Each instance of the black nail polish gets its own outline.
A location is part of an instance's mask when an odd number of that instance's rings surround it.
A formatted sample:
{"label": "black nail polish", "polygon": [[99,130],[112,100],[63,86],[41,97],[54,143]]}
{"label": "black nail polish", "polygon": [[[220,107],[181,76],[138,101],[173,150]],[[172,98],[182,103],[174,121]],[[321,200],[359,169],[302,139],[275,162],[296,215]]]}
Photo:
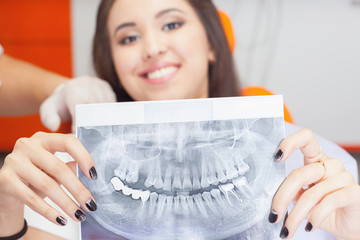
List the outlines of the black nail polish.
{"label": "black nail polish", "polygon": [[283,155],[283,151],[280,149],[279,149],[274,156],[274,160],[277,162],[280,161]]}
{"label": "black nail polish", "polygon": [[286,212],[283,220],[283,228],[285,224],[288,217],[288,212]]}
{"label": "black nail polish", "polygon": [[288,237],[289,233],[288,229],[286,229],[288,228],[284,226],[281,231],[280,234],[280,238],[282,239],[286,239]]}
{"label": "black nail polish", "polygon": [[91,211],[95,211],[97,208],[97,206],[95,202],[91,199],[89,199],[85,204],[87,208]]}
{"label": "black nail polish", "polygon": [[311,231],[313,227],[311,223],[309,221],[305,227],[305,230],[306,232],[310,232]]}
{"label": "black nail polish", "polygon": [[78,220],[82,222],[86,220],[86,216],[83,211],[80,210],[76,210],[75,215],[75,216]]}
{"label": "black nail polish", "polygon": [[59,216],[56,218],[56,222],[63,226],[65,226],[67,223],[66,219],[61,216]]}
{"label": "black nail polish", "polygon": [[89,174],[92,180],[93,178],[93,180],[97,179],[97,172],[94,166],[92,166],[89,171]]}
{"label": "black nail polish", "polygon": [[271,210],[270,214],[269,215],[268,219],[270,223],[275,223],[278,217],[278,215],[276,211],[275,210]]}
{"label": "black nail polish", "polygon": [[285,225],[285,223],[288,217],[288,210],[285,214],[283,221],[283,225]]}

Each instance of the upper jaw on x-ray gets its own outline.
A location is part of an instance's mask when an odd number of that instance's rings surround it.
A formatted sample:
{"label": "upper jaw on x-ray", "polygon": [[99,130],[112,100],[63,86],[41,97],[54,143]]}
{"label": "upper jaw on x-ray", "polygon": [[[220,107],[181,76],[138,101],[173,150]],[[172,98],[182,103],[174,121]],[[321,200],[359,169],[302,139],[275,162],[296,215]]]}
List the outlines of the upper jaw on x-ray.
{"label": "upper jaw on x-ray", "polygon": [[[92,193],[97,202],[98,210],[90,214],[98,223],[113,233],[132,239],[223,239],[244,232],[265,219],[270,209],[272,196],[284,176],[284,166],[275,166],[272,157],[282,137],[283,120],[279,117],[271,118],[220,120],[180,122],[79,127],[77,135],[95,160],[99,178],[95,181],[87,179],[82,173],[79,178]],[[271,228],[270,224],[264,228]]]}

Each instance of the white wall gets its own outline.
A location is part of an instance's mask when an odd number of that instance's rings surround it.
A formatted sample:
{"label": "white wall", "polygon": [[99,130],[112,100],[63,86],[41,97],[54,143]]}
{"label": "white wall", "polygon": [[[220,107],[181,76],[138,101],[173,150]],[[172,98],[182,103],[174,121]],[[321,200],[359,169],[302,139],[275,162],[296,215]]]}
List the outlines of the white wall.
{"label": "white wall", "polygon": [[284,95],[287,104],[297,124],[307,127],[320,134],[341,144],[355,144],[360,145],[360,56],[360,1],[348,0],[215,0],[218,7],[224,9],[232,18],[238,44],[236,48],[235,56],[242,81],[246,85],[264,85],[276,93]]}
{"label": "white wall", "polygon": [[[297,124],[307,127],[320,134],[340,144],[360,144],[360,0],[214,0],[216,5],[227,12],[231,16],[236,36],[237,47],[234,55],[243,85],[263,85],[278,94],[283,94],[286,102]],[[74,76],[93,74],[91,63],[91,46],[95,20],[95,15],[99,0],[72,0],[74,63]]]}
{"label": "white wall", "polygon": [[97,8],[101,0],[71,0],[72,43],[72,48],[73,72],[74,76],[88,75],[95,76],[95,72],[93,68],[92,61],[92,45],[95,29]]}

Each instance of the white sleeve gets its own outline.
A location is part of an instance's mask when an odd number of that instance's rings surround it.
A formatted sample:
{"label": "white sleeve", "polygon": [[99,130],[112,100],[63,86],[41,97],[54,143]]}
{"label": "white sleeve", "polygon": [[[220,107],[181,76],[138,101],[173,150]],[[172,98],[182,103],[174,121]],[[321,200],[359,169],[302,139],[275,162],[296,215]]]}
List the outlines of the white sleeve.
{"label": "white sleeve", "polygon": [[4,50],[1,44],[0,45],[0,55],[2,55],[4,51]]}

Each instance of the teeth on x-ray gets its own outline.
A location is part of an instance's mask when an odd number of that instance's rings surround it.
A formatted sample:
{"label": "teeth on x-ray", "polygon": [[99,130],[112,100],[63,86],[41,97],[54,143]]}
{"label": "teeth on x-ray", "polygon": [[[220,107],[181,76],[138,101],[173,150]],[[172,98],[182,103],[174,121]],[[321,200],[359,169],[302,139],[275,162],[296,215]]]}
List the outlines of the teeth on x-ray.
{"label": "teeth on x-ray", "polygon": [[216,212],[216,208],[213,202],[213,200],[211,196],[210,192],[203,192],[202,194],[202,198],[203,198],[207,206],[214,212]]}
{"label": "teeth on x-ray", "polygon": [[[210,191],[205,191],[189,195],[190,192],[177,192],[181,195],[173,195],[159,194],[155,192],[151,192],[148,190],[134,189],[124,184],[120,178],[114,176],[110,181],[113,186],[115,191],[121,191],[124,195],[129,196],[133,199],[139,199],[144,203],[148,202],[154,209],[156,206],[156,213],[159,218],[165,207],[170,208],[174,207],[178,210],[175,211],[181,212],[179,209],[186,211],[189,209],[194,209],[195,205],[198,211],[205,216],[207,213],[207,207],[211,210],[215,212],[218,207],[214,204],[214,200],[220,207],[233,206],[232,198],[242,202],[241,195],[245,198],[250,198],[252,193],[249,189],[246,177],[243,176],[233,180],[232,183],[221,184],[217,186],[218,188],[211,189]],[[237,189],[238,193],[233,190]]]}
{"label": "teeth on x-ray", "polygon": [[[188,167],[182,170],[174,168],[171,166],[167,167],[163,178],[162,178],[160,161],[156,161],[149,166],[148,174],[143,186],[148,187],[153,187],[167,191],[186,191],[197,190],[207,188],[211,185],[217,186],[219,183],[225,183],[230,180],[234,179],[240,175],[245,175],[250,168],[249,165],[239,158],[234,158],[234,164],[228,163],[221,165],[220,161],[213,161],[213,163],[206,163],[205,159],[201,159],[201,174],[198,174],[197,170],[193,170],[192,177]],[[131,164],[129,169],[125,171],[123,168],[127,168],[122,160],[120,166],[114,170],[114,175],[118,177],[122,180],[128,183],[137,183],[139,179],[139,169],[138,164]]]}
{"label": "teeth on x-ray", "polygon": [[234,179],[232,182],[236,188],[236,192],[237,190],[240,194],[242,196],[247,199],[251,198],[252,195],[253,197],[253,190],[250,188],[248,183],[246,177],[239,177],[241,178]]}
{"label": "teeth on x-ray", "polygon": [[249,165],[245,163],[242,159],[238,158],[237,159],[235,156],[234,161],[236,165],[237,169],[239,175],[243,175],[250,169]]}
{"label": "teeth on x-ray", "polygon": [[157,218],[160,218],[163,212],[165,206],[166,196],[167,195],[161,194],[158,195],[157,210],[157,215],[156,213]]}
{"label": "teeth on x-ray", "polygon": [[204,204],[202,197],[200,193],[199,193],[195,195],[194,196],[194,200],[199,210],[202,215],[206,216],[208,215],[206,210]]}
{"label": "teeth on x-ray", "polygon": [[168,167],[165,173],[163,188],[166,191],[171,191],[171,181],[172,171],[172,167]]}
{"label": "teeth on x-ray", "polygon": [[214,197],[214,198],[218,204],[222,207],[227,207],[227,204],[226,203],[221,196],[220,190],[218,189],[212,189],[210,192],[211,196]]}
{"label": "teeth on x-ray", "polygon": [[[97,144],[90,153],[96,161],[99,178],[97,181],[88,181],[86,177],[81,178],[94,195],[102,211],[97,211],[91,214],[102,226],[120,235],[125,233],[130,237],[141,236],[145,239],[162,239],[157,237],[147,238],[159,230],[174,231],[175,236],[178,232],[181,240],[188,233],[186,229],[202,229],[205,239],[210,239],[216,228],[216,233],[226,237],[230,232],[246,230],[254,224],[265,218],[263,214],[268,210],[275,188],[282,180],[281,170],[271,159],[282,137],[276,130],[266,136],[262,131],[271,124],[278,123],[277,128],[282,129],[282,118],[275,119],[253,119],[153,124],[123,125],[80,129],[84,134],[88,131],[99,132],[111,132],[109,136],[99,135]],[[270,178],[274,184],[268,184]]]}
{"label": "teeth on x-ray", "polygon": [[202,188],[206,188],[210,186],[210,184],[208,180],[208,173],[207,164],[205,163],[205,159],[201,159],[201,186]]}
{"label": "teeth on x-ray", "polygon": [[193,188],[191,181],[190,174],[190,172],[188,168],[184,169],[182,173],[183,177],[182,190],[187,191],[191,191]]}
{"label": "teeth on x-ray", "polygon": [[132,191],[131,196],[134,200],[135,198],[135,200],[140,198],[141,194],[142,191],[137,189],[136,189]]}
{"label": "teeth on x-ray", "polygon": [[122,181],[118,178],[117,177],[113,177],[111,180],[111,183],[116,191],[121,191],[123,189],[124,185]]}
{"label": "teeth on x-ray", "polygon": [[235,186],[231,183],[230,183],[223,185],[219,186],[219,188],[224,195],[227,200],[232,207],[232,204],[229,198],[230,196],[228,195],[232,192],[235,195],[232,191],[233,191],[234,187]]}
{"label": "teeth on x-ray", "polygon": [[138,181],[139,175],[139,164],[136,162],[132,161],[130,164],[126,177],[126,181],[130,183],[136,183]]}
{"label": "teeth on x-ray", "polygon": [[198,174],[197,170],[193,169],[193,176],[192,181],[193,179],[192,186],[193,190],[200,189],[201,189],[200,179],[199,172]]}
{"label": "teeth on x-ray", "polygon": [[181,173],[180,173],[179,169],[176,169],[175,172],[173,179],[172,190],[173,191],[183,190],[182,187],[180,176]]}
{"label": "teeth on x-ray", "polygon": [[187,202],[187,196],[181,195],[179,197],[179,203],[180,207],[184,214],[184,215],[188,215],[189,213],[189,208]]}
{"label": "teeth on x-ray", "polygon": [[142,202],[145,202],[149,199],[150,195],[150,191],[148,190],[144,191],[141,191],[140,193],[140,197]]}
{"label": "teeth on x-ray", "polygon": [[[233,129],[233,124],[225,123],[227,129],[219,125],[206,124],[201,127],[198,123],[191,135],[184,130],[168,127],[166,133],[173,136],[169,139],[177,139],[176,144],[164,141],[170,137],[162,131],[156,132],[154,138],[157,138],[158,144],[150,140],[151,130],[137,129],[133,126],[122,132],[131,133],[132,136],[122,135],[122,143],[127,154],[120,156],[118,167],[114,171],[114,176],[110,181],[115,191],[121,192],[124,196],[128,196],[135,200],[141,200],[144,204],[149,202],[150,209],[155,211],[158,218],[167,209],[176,207],[180,212],[184,212],[197,210],[202,215],[207,215],[207,211],[216,211],[219,207],[224,208],[234,205],[234,201],[240,202],[251,197],[252,192],[245,186],[249,184],[245,176],[251,167],[241,158],[241,152],[235,149],[236,143],[241,140],[241,136],[250,137],[252,131],[245,131],[241,134]],[[202,127],[213,127],[207,137]],[[170,161],[177,160],[172,164],[164,164],[163,160]],[[136,155],[130,152],[136,150],[144,152]],[[259,137],[255,136],[250,139],[256,142]],[[146,163],[145,155],[152,160]],[[186,145],[190,150],[183,151]],[[198,158],[197,161],[188,158]],[[194,140],[197,135],[200,139]],[[137,161],[131,158],[135,158],[142,161]],[[179,124],[178,128],[184,127]],[[188,160],[193,161],[190,165]],[[141,185],[145,187],[140,189]]]}

